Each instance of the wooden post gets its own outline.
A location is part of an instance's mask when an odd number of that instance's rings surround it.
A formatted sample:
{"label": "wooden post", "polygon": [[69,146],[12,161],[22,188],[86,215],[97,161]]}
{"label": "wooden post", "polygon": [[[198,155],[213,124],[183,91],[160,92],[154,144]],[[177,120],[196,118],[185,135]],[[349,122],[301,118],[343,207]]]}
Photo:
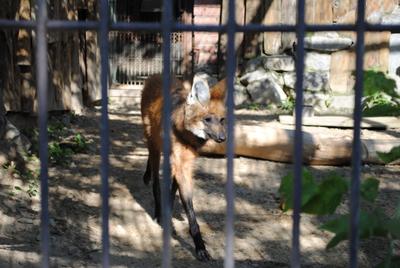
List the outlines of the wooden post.
{"label": "wooden post", "polygon": [[[193,31],[189,32],[184,32],[183,35],[183,54],[184,52],[182,65],[183,71],[183,80],[191,80],[193,76],[194,67],[193,50]],[[182,22],[185,24],[193,24],[193,16],[194,0],[188,0],[182,2],[183,13],[182,16]]]}
{"label": "wooden post", "polygon": [[[262,22],[266,25],[279,24],[281,23],[281,19],[282,1],[280,0],[268,0],[264,2],[263,8],[265,15]],[[272,55],[275,54],[279,54],[281,51],[282,42],[281,40],[282,36],[282,32],[263,32],[263,45],[264,53]]]}
{"label": "wooden post", "polygon": [[[263,22],[265,16],[264,1],[258,0],[251,0],[253,1],[246,0],[245,3],[245,24],[253,23],[258,24]],[[253,58],[260,54],[261,43],[263,34],[261,33],[244,33],[243,56],[246,60],[247,59]]]}
{"label": "wooden post", "polygon": [[[82,76],[79,63],[80,59],[79,60],[80,55],[79,50],[79,32],[75,31],[69,33],[71,42],[70,46],[71,52],[70,51],[71,56],[70,79],[71,100],[71,104],[70,109],[77,114],[81,114],[84,108],[82,91],[83,87]],[[69,20],[77,20],[78,16],[77,1],[68,2],[68,13],[67,15]]]}
{"label": "wooden post", "polygon": [[[19,86],[15,88],[20,94],[20,99],[14,101],[19,102],[18,109],[19,111],[28,112],[32,112],[36,110],[35,103],[36,93],[34,75],[32,67],[32,36],[30,30],[23,29],[19,29],[17,34],[16,53],[16,66],[19,70],[20,82]],[[31,20],[31,16],[32,8],[29,0],[21,0],[18,13],[21,20]]]}
{"label": "wooden post", "polygon": [[[295,0],[282,0],[282,11],[281,16],[282,24],[290,24],[295,25],[296,23],[297,9],[297,1]],[[282,44],[280,53],[286,50],[291,50],[293,47],[293,45],[296,41],[296,33],[288,32],[284,32],[286,33],[282,33]]]}
{"label": "wooden post", "polygon": [[[90,105],[97,101],[101,99],[100,82],[100,67],[99,69],[100,61],[100,53],[98,43],[97,33],[94,31],[86,31],[86,60],[87,82],[86,86],[87,90],[87,101]],[[87,0],[88,20],[97,20],[98,12],[97,0]]]}
{"label": "wooden post", "polygon": [[306,0],[306,12],[305,17],[306,23],[311,24],[331,24],[333,20],[332,0]]}
{"label": "wooden post", "polygon": [[[237,0],[236,3],[236,20],[237,24],[242,25],[244,24],[245,14],[245,0]],[[236,33],[235,38],[235,47],[236,55],[239,60],[237,62],[239,65],[242,61],[243,56],[241,48],[243,44],[243,33]],[[222,60],[224,63],[226,60],[227,34],[222,34],[220,38],[220,46],[221,52],[220,52]],[[228,17],[228,0],[222,0],[222,24],[226,24]],[[225,71],[225,67],[223,64],[221,67],[221,72],[224,76]]]}

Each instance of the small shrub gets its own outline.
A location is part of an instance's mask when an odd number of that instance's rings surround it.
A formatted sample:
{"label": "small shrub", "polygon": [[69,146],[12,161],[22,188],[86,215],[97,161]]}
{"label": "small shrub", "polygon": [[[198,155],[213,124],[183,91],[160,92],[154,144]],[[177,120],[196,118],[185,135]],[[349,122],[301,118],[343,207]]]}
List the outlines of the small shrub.
{"label": "small shrub", "polygon": [[364,116],[400,116],[400,98],[399,94],[395,91],[396,85],[394,80],[389,78],[382,72],[370,70],[364,72],[364,98],[362,103]]}
{"label": "small shrub", "polygon": [[[385,214],[382,209],[376,206],[375,201],[379,192],[379,181],[374,178],[369,178],[362,181],[360,189],[360,194],[362,199],[369,204],[372,209],[366,210],[360,208],[359,229],[359,235],[360,239],[367,239],[373,237],[381,237],[386,238],[389,245],[389,249],[386,258],[378,267],[399,267],[400,261],[400,256],[394,256],[393,247],[394,240],[400,240],[400,202],[397,206],[395,214],[391,217]],[[303,169],[302,180],[301,212],[316,215],[333,215],[350,187],[349,181],[336,174],[331,174],[319,183],[317,183],[310,172],[306,169]],[[333,219],[326,222],[320,226],[320,229],[334,233],[334,237],[327,244],[326,249],[333,248],[341,242],[350,238],[349,224],[350,218],[349,214],[339,215]],[[293,173],[283,177],[279,190],[282,200],[282,209],[286,211],[293,208],[293,200],[294,178]]]}
{"label": "small shrub", "polygon": [[280,106],[278,107],[281,109],[285,112],[292,113],[295,107],[295,101],[293,97],[289,97],[288,99],[284,100]]}

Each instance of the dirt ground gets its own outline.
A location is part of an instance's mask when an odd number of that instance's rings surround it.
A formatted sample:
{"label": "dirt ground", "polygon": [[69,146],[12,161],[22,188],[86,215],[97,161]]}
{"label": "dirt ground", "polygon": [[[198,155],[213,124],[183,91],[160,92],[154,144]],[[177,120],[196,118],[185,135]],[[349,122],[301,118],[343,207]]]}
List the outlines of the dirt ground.
{"label": "dirt ground", "polygon": [[[151,188],[143,184],[142,180],[147,154],[143,143],[141,121],[138,111],[124,112],[110,110],[111,139],[110,160],[110,217],[111,267],[160,267],[162,250],[161,227],[152,219],[153,207]],[[99,150],[99,112],[93,111],[77,119],[72,127],[93,141],[87,153],[74,154],[71,161],[65,166],[50,166],[49,173],[50,194],[49,199],[50,210],[51,256],[52,267],[99,267],[101,263],[101,252]],[[235,255],[236,267],[288,267],[290,260],[291,230],[291,213],[281,213],[277,192],[281,178],[289,172],[293,165],[239,157],[234,160],[236,193],[235,238]],[[225,206],[224,187],[226,172],[226,161],[222,158],[210,158],[200,157],[196,164],[194,204],[205,241],[213,260],[207,263],[202,263],[196,260],[192,241],[189,235],[186,217],[178,201],[174,213],[173,224],[177,234],[172,237],[173,267],[223,267],[225,235]],[[39,239],[39,197],[30,198],[23,192],[10,197],[9,192],[17,185],[25,187],[18,178],[10,177],[4,170],[0,171],[0,267],[38,267],[40,262]],[[319,230],[318,226],[326,218],[302,215],[301,228],[302,262],[304,267],[346,267],[348,262],[346,241],[326,252],[325,247],[332,234]],[[380,192],[378,203],[390,214],[400,197],[400,166],[368,166],[363,168],[363,177],[377,177],[380,181]],[[381,238],[362,242],[359,254],[360,267],[372,267],[382,260],[387,246]],[[318,179],[333,171],[350,178],[351,169],[347,167],[313,166],[309,167]],[[240,111],[238,120],[258,122],[271,121],[275,117],[259,112]],[[389,137],[400,139],[400,129],[384,132],[363,131],[363,137]],[[309,128],[309,130],[329,134],[351,135],[351,130]],[[347,200],[339,208],[340,213],[347,212]],[[400,253],[398,244],[396,250]]]}

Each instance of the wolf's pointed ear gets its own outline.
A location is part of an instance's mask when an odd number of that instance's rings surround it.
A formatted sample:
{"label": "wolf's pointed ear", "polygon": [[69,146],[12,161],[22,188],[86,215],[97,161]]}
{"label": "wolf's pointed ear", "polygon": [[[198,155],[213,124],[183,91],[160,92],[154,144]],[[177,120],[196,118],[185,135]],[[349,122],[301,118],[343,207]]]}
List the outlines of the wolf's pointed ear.
{"label": "wolf's pointed ear", "polygon": [[197,102],[198,102],[204,106],[208,104],[210,100],[210,90],[208,85],[206,81],[200,80],[195,80],[192,86],[191,91],[187,98],[187,104],[191,105]]}
{"label": "wolf's pointed ear", "polygon": [[216,99],[223,100],[226,96],[226,89],[227,85],[226,83],[226,79],[223,79],[213,86],[210,91],[211,97],[211,99]]}

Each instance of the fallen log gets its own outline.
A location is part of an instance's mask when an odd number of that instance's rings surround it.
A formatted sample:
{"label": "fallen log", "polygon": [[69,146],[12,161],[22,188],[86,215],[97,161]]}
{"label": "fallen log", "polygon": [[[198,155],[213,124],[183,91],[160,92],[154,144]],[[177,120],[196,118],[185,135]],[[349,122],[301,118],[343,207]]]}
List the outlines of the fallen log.
{"label": "fallen log", "polygon": [[[244,156],[269,160],[273,161],[290,163],[293,161],[294,137],[295,130],[291,130],[268,126],[250,125],[237,125],[235,128],[235,154],[238,156]],[[303,131],[303,163],[313,165],[331,165],[336,166],[351,164],[352,146],[352,138],[347,136],[339,137],[328,137],[308,132]],[[378,157],[377,152],[389,152],[393,147],[400,146],[400,139],[362,139],[362,159],[363,163],[379,164],[384,164]],[[201,149],[201,154],[208,155],[225,155],[226,148],[226,144],[210,141]]]}
{"label": "fallen log", "polygon": [[[335,127],[346,128],[353,128],[354,124],[352,116],[312,116],[310,117],[303,117],[302,125],[309,126]],[[400,117],[388,116],[384,117],[363,117],[361,123],[361,128],[376,129],[381,129],[400,128]],[[295,124],[295,117],[287,115],[280,115],[279,118],[280,123],[284,124],[293,125]]]}

